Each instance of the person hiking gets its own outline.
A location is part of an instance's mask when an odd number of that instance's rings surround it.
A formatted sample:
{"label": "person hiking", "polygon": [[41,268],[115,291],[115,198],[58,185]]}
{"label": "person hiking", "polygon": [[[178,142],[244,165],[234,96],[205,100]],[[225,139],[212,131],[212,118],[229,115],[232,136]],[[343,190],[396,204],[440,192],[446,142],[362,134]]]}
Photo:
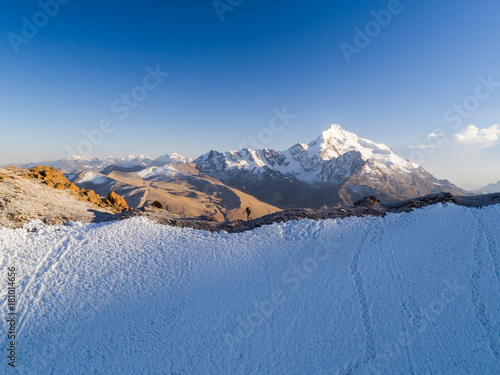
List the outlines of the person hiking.
{"label": "person hiking", "polygon": [[250,207],[246,207],[245,211],[247,215],[247,220],[251,220],[251,212],[252,214]]}

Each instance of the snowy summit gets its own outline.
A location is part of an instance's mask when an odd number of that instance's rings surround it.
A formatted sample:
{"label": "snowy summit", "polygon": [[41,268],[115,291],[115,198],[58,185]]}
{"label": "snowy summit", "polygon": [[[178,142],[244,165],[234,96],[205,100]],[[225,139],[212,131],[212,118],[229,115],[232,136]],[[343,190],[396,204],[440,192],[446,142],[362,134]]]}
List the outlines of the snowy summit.
{"label": "snowy summit", "polygon": [[[211,151],[194,160],[200,171],[229,185],[247,191],[262,200],[280,207],[315,207],[324,204],[348,204],[367,195],[378,195],[386,201],[412,198],[432,193],[447,191],[460,194],[465,192],[446,180],[438,180],[419,166],[396,155],[390,147],[370,141],[345,130],[338,125],[332,125],[317,138],[307,144],[299,143],[283,151],[278,151],[269,149],[255,150],[246,149],[221,153],[216,151]],[[311,200],[313,196],[317,197],[323,203],[315,203]],[[268,194],[265,189],[270,186],[274,187],[272,192]]]}

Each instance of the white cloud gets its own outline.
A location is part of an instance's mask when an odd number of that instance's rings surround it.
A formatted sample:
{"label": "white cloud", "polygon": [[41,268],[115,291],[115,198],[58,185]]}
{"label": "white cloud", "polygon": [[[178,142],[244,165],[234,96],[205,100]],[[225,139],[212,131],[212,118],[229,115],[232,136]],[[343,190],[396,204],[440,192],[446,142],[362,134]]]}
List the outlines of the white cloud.
{"label": "white cloud", "polygon": [[500,141],[500,128],[498,124],[495,124],[488,128],[480,129],[473,125],[470,125],[460,131],[454,135],[454,139],[463,144],[475,146],[481,148],[485,148],[490,147],[494,145]]}
{"label": "white cloud", "polygon": [[427,144],[421,144],[417,145],[413,145],[407,146],[411,149],[428,149],[435,148],[439,146],[438,144],[433,145]]}
{"label": "white cloud", "polygon": [[444,144],[448,142],[446,135],[443,133],[438,133],[432,132],[428,134],[427,134],[426,138],[423,144],[417,141],[415,145],[413,145],[407,146],[411,149],[433,149],[439,147]]}
{"label": "white cloud", "polygon": [[436,137],[440,138],[444,136],[444,133],[436,133],[433,132],[429,133],[426,137],[427,140],[429,140],[433,138],[437,138]]}

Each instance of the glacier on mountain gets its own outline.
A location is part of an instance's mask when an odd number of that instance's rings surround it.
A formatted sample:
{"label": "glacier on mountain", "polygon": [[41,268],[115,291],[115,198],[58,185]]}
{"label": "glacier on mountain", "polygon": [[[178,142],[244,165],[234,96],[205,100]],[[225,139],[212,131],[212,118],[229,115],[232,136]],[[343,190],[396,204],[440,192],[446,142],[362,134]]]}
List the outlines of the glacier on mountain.
{"label": "glacier on mountain", "polygon": [[[315,140],[307,144],[298,143],[282,152],[270,149],[254,150],[246,149],[223,152],[211,151],[194,160],[200,171],[233,187],[242,188],[264,201],[280,207],[318,207],[324,204],[350,203],[366,194],[378,194],[387,201],[413,198],[423,195],[445,191],[461,194],[465,192],[447,181],[437,179],[418,165],[402,158],[395,154],[390,147],[367,140],[343,129],[338,125],[332,125]],[[272,195],[265,192],[265,188],[280,184],[288,184],[288,188],[294,189],[294,199],[287,199],[286,185]],[[323,197],[314,202],[303,195],[318,195]]]}

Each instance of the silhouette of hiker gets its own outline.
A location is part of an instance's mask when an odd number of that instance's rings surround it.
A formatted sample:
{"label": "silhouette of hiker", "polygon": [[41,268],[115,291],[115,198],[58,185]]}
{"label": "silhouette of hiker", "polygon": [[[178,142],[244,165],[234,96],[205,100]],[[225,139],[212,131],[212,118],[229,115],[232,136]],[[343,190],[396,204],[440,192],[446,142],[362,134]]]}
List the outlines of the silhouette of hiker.
{"label": "silhouette of hiker", "polygon": [[246,207],[245,211],[247,215],[247,220],[251,220],[251,212],[252,214],[250,207]]}

